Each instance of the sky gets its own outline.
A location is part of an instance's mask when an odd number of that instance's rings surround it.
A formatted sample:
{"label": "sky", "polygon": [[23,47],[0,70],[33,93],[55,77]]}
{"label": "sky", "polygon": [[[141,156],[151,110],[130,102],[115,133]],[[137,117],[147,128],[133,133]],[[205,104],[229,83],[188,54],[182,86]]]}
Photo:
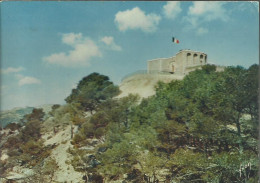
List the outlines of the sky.
{"label": "sky", "polygon": [[[73,2],[65,1],[61,2],[41,1],[27,2],[17,1],[15,2],[1,2],[1,26],[0,30],[1,36],[1,110],[7,110],[17,107],[33,106],[34,107],[45,104],[65,104],[64,100],[83,77],[95,72],[108,76],[116,85],[120,84],[122,78],[131,73],[141,70],[146,70],[147,60],[172,57],[182,49],[189,49],[203,52],[207,54],[209,63],[226,66],[235,66],[239,65],[247,68],[253,64],[259,63],[259,5],[257,1],[232,2],[194,1],[179,2],[175,1],[168,2],[164,1],[112,1],[79,1]],[[178,39],[180,43],[176,44],[172,42],[172,37]]]}

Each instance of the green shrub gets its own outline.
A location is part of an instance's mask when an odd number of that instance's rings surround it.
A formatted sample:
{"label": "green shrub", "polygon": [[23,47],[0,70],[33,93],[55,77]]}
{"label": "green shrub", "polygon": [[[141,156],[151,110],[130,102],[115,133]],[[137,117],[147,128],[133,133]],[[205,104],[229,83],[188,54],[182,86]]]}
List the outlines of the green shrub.
{"label": "green shrub", "polygon": [[34,155],[36,156],[40,154],[43,149],[43,143],[40,141],[35,141],[31,140],[29,141],[25,144],[21,146],[21,148],[24,154],[25,153],[33,156]]}
{"label": "green shrub", "polygon": [[5,128],[6,129],[11,129],[9,130],[13,131],[17,130],[21,128],[21,125],[16,123],[12,123],[8,124]]}
{"label": "green shrub", "polygon": [[88,122],[83,124],[81,130],[80,128],[80,133],[86,137],[90,138],[94,137],[95,130],[94,128],[94,124]]}
{"label": "green shrub", "polygon": [[71,143],[72,145],[76,145],[77,144],[78,145],[83,141],[86,139],[81,135],[80,134],[76,134],[73,139]]}
{"label": "green shrub", "polygon": [[94,133],[94,134],[96,138],[100,138],[100,137],[104,136],[106,131],[105,128],[101,127],[99,128],[97,128]]}
{"label": "green shrub", "polygon": [[20,136],[13,136],[9,138],[8,139],[4,145],[4,148],[9,148],[7,149],[12,148],[19,148],[19,146],[20,146],[22,142]]}
{"label": "green shrub", "polygon": [[40,138],[41,136],[40,130],[41,128],[41,122],[38,120],[32,120],[34,121],[30,121],[26,124],[25,128],[21,131],[22,139],[25,142],[29,141],[30,139],[34,139],[36,140]]}

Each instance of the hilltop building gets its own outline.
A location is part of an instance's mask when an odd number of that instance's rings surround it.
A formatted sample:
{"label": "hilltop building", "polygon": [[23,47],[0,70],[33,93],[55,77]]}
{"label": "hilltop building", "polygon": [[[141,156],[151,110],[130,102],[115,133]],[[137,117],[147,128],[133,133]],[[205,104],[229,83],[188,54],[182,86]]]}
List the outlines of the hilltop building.
{"label": "hilltop building", "polygon": [[168,58],[160,58],[147,61],[147,70],[148,74],[157,73],[170,73],[178,75],[185,75],[192,71],[201,67],[202,66],[207,64],[207,54],[201,52],[189,50],[180,50],[175,56]]}

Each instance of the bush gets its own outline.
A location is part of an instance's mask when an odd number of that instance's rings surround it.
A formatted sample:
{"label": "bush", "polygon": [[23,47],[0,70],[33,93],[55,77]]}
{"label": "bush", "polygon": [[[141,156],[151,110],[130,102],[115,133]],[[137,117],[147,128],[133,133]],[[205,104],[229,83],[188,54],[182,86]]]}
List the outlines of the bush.
{"label": "bush", "polygon": [[76,134],[73,139],[71,143],[73,145],[78,145],[86,139],[81,135],[80,134]]}
{"label": "bush", "polygon": [[42,141],[38,141],[30,140],[25,144],[21,146],[21,147],[23,154],[17,158],[20,159],[25,164],[30,164],[28,165],[34,166],[36,165],[44,159],[50,155],[50,149],[45,149]]}
{"label": "bush", "polygon": [[216,67],[217,66],[208,64],[203,66],[202,65],[202,70],[203,70],[208,74],[211,72],[215,72],[216,71]]}
{"label": "bush", "polygon": [[22,145],[21,150],[22,148],[23,153],[25,153],[33,156],[34,155],[39,155],[42,150],[43,146],[43,143],[40,141],[36,142],[38,141],[36,141],[31,140],[26,143],[27,144]]}
{"label": "bush", "polygon": [[72,121],[74,125],[82,125],[85,121],[85,119],[81,116],[77,115],[73,117]]}
{"label": "bush", "polygon": [[100,138],[100,137],[104,136],[106,131],[105,128],[101,127],[99,128],[97,128],[94,133],[94,134],[96,138]]}
{"label": "bush", "polygon": [[80,133],[84,136],[89,138],[93,138],[94,136],[95,131],[94,128],[94,124],[88,122],[83,124],[81,130],[80,128]]}
{"label": "bush", "polygon": [[42,172],[44,175],[48,175],[49,177],[49,181],[51,181],[52,182],[54,175],[55,172],[59,167],[55,159],[51,158],[49,159],[48,160],[44,162],[44,164]]}
{"label": "bush", "polygon": [[20,144],[21,146],[22,141],[20,137],[21,136],[13,136],[9,138],[8,139],[4,145],[4,148],[9,148],[7,149],[12,148],[12,149],[15,148],[19,148]]}
{"label": "bush", "polygon": [[[101,175],[97,174],[93,173],[95,174],[89,175],[89,180],[94,183],[103,183],[103,177]],[[87,180],[85,179],[84,178],[83,176],[83,179],[84,180]]]}
{"label": "bush", "polygon": [[16,149],[10,149],[7,151],[7,155],[10,157],[13,157],[21,155],[22,153],[20,150],[15,148]]}
{"label": "bush", "polygon": [[41,122],[38,120],[35,120],[28,122],[25,127],[22,131],[21,136],[22,134],[22,139],[25,143],[26,142],[32,139],[37,140],[41,137],[40,128],[41,130]]}
{"label": "bush", "polygon": [[17,130],[21,128],[21,125],[16,123],[12,123],[8,124],[5,128],[6,129],[11,129],[9,130],[13,131]]}
{"label": "bush", "polygon": [[6,167],[7,162],[3,161],[0,160],[0,174],[2,177],[7,169],[7,165]]}

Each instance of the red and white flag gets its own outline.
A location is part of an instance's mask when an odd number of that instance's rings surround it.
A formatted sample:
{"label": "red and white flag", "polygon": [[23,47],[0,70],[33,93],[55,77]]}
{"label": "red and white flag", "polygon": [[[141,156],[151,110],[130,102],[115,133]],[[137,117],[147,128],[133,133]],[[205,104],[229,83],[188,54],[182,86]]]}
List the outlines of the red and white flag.
{"label": "red and white flag", "polygon": [[172,38],[172,42],[177,43],[175,44],[179,44],[179,40],[173,37]]}

